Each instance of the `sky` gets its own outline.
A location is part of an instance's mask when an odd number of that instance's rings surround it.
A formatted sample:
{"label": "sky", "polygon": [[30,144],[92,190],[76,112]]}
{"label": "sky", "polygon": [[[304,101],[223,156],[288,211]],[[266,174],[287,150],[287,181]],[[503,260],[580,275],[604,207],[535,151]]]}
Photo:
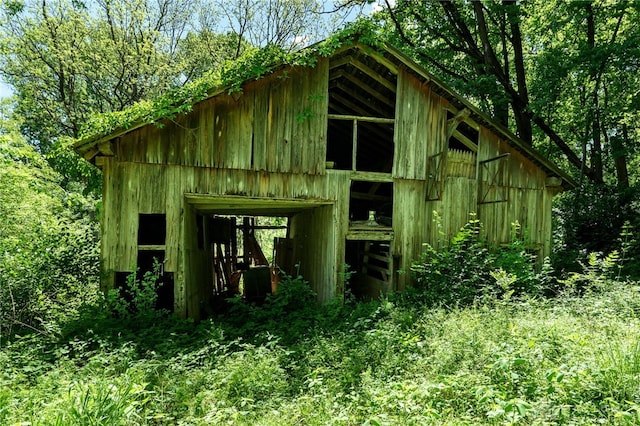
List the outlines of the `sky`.
{"label": "sky", "polygon": [[[0,99],[12,96],[12,91],[10,86],[0,80]],[[379,0],[369,5],[365,9],[365,13],[369,13],[372,11],[380,10],[381,6],[381,0]],[[327,10],[331,10],[330,6],[334,5],[333,4],[333,0],[329,1],[324,1]],[[396,1],[391,1],[392,6]]]}
{"label": "sky", "polygon": [[3,98],[11,96],[12,93],[11,90],[10,86],[9,86],[3,82],[0,82],[0,98]]}

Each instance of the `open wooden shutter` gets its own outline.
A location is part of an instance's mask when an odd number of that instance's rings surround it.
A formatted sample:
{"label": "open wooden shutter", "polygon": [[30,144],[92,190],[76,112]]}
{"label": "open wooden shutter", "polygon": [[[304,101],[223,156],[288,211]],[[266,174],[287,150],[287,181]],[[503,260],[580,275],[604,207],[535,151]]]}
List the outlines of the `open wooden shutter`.
{"label": "open wooden shutter", "polygon": [[509,152],[496,157],[479,162],[480,170],[478,187],[479,191],[478,198],[478,204],[482,204],[504,202],[508,200],[507,171],[508,160],[510,156]]}
{"label": "open wooden shutter", "polygon": [[446,168],[446,151],[441,152],[441,153],[428,157],[427,183],[426,200],[429,201],[441,199],[444,185],[444,175]]}

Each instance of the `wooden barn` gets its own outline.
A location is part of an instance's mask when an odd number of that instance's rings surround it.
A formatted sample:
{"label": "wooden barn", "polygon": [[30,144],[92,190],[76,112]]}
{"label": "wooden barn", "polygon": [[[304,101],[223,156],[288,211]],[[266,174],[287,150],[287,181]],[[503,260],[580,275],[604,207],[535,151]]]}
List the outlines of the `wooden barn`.
{"label": "wooden barn", "polygon": [[[75,150],[103,170],[102,265],[105,289],[125,285],[127,275],[139,268],[148,269],[155,257],[160,261],[164,285],[160,288],[160,304],[183,317],[199,318],[209,310],[214,297],[243,291],[246,297],[266,291],[272,277],[267,262],[289,273],[300,273],[310,284],[321,302],[343,295],[345,264],[351,266],[353,293],[370,298],[390,290],[401,290],[410,283],[409,265],[420,255],[423,242],[434,244],[454,235],[476,212],[490,241],[499,244],[511,241],[512,222],[519,221],[533,250],[542,256],[550,253],[552,196],[575,183],[565,173],[392,47],[373,48],[356,43],[339,48],[329,57],[319,57],[314,66],[283,66],[262,77],[244,82],[242,90],[231,93],[224,86],[193,106],[190,112],[158,124],[139,122],[128,128],[76,142]],[[271,263],[253,235],[258,229],[282,227],[282,236],[275,241]],[[278,225],[259,225],[261,217],[281,218]]]}

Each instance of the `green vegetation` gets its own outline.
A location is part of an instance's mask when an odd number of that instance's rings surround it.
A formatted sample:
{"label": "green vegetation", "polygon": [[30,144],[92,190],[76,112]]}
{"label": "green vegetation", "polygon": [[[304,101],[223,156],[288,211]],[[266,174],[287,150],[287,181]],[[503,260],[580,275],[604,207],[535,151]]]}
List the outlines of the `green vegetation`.
{"label": "green vegetation", "polygon": [[[530,257],[516,253],[517,242],[501,252],[477,239],[478,221],[472,220],[451,243],[439,250],[430,249],[414,266],[418,285],[413,289],[372,302],[315,304],[313,294],[302,277],[286,277],[262,306],[249,305],[240,299],[231,300],[226,314],[197,324],[172,318],[154,310],[155,276],[151,273],[137,281],[128,303],[116,292],[81,305],[75,315],[59,318],[55,332],[14,335],[0,347],[0,423],[44,425],[129,424],[449,424],[640,424],[640,285],[618,278],[623,257],[615,254],[602,259],[594,254],[582,272],[559,282],[528,267]],[[467,265],[457,271],[460,283],[438,303],[431,293],[430,285],[442,292],[443,284],[433,277],[463,258]],[[562,290],[555,298],[545,298],[540,295],[549,289]],[[470,298],[459,297],[455,307],[450,302],[472,289],[476,290]]]}
{"label": "green vegetation", "polygon": [[62,177],[14,130],[9,125],[6,134],[0,133],[0,337],[10,335],[13,329],[32,328],[42,333],[55,327],[61,317],[68,319],[81,303],[93,300],[97,296],[98,268],[98,227],[95,220],[98,204],[95,199],[81,195],[80,191],[67,191],[61,187]]}
{"label": "green vegetation", "polygon": [[195,324],[159,318],[153,324],[103,319],[68,324],[64,333],[52,339],[34,335],[17,339],[1,348],[0,357],[4,366],[0,385],[0,423],[30,422],[35,425],[62,424],[384,424],[539,424],[544,422],[566,424],[637,424],[640,420],[640,353],[637,312],[640,307],[639,287],[611,282],[607,289],[581,297],[567,296],[555,300],[521,299],[513,303],[495,302],[457,309],[427,308],[413,300],[398,298],[340,308],[334,305],[322,308],[311,305],[275,318],[264,308],[272,323],[254,328],[237,326],[241,315]]}
{"label": "green vegetation", "polygon": [[[312,48],[294,54],[296,39],[317,22],[317,3],[311,0],[281,2],[140,0],[86,1],[53,0],[40,2],[4,1],[0,6],[0,74],[16,95],[0,104],[0,424],[62,425],[337,424],[640,424],[640,285],[640,270],[639,125],[640,3],[627,1],[541,2],[398,1],[367,21],[361,21]],[[451,243],[426,249],[413,266],[417,287],[373,302],[340,301],[317,307],[303,277],[289,277],[261,308],[231,299],[226,314],[197,324],[172,318],[154,310],[154,274],[131,281],[132,294],[98,292],[99,172],[68,149],[73,140],[100,136],[141,121],[160,122],[185,112],[214,90],[238,91],[242,82],[270,73],[283,64],[313,66],[315,55],[328,55],[350,40],[374,46],[379,39],[390,41],[548,157],[571,167],[580,187],[557,198],[553,257],[534,265],[525,241],[515,238],[509,247],[493,248],[481,240],[480,223],[472,220]],[[225,31],[208,17],[219,15],[230,19]],[[276,17],[284,24],[264,30]],[[213,6],[227,8],[212,14]],[[306,109],[298,119],[309,119]]]}
{"label": "green vegetation", "polygon": [[381,38],[375,35],[375,28],[370,21],[360,21],[307,49],[291,52],[277,45],[268,45],[262,48],[248,48],[243,55],[233,60],[221,64],[220,68],[204,74],[201,78],[166,93],[151,100],[141,101],[124,110],[92,116],[84,125],[78,137],[82,140],[93,139],[107,135],[118,129],[126,129],[138,123],[154,123],[173,118],[178,114],[190,111],[195,103],[205,99],[217,91],[227,91],[231,93],[241,91],[242,84],[248,81],[257,79],[286,65],[297,66],[314,66],[319,57],[330,55],[342,45],[358,41],[374,47],[380,43]]}

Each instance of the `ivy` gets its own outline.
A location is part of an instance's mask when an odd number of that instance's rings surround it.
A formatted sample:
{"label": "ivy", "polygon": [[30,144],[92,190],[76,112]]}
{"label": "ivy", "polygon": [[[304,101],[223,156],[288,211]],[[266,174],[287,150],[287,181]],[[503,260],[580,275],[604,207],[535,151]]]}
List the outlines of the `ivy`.
{"label": "ivy", "polygon": [[341,31],[321,42],[296,52],[290,53],[278,46],[270,44],[262,48],[249,48],[241,57],[234,61],[226,61],[218,72],[212,71],[197,80],[184,85],[152,100],[141,101],[124,110],[94,115],[84,125],[77,140],[86,142],[104,137],[119,129],[128,129],[140,124],[155,124],[162,127],[162,120],[172,119],[181,114],[187,113],[192,110],[193,105],[209,97],[217,90],[223,89],[230,93],[241,92],[243,84],[252,80],[256,80],[285,66],[315,67],[319,58],[329,56],[342,46],[357,43],[361,43],[374,49],[381,48],[384,43],[378,30],[369,20],[361,20],[353,23]]}

